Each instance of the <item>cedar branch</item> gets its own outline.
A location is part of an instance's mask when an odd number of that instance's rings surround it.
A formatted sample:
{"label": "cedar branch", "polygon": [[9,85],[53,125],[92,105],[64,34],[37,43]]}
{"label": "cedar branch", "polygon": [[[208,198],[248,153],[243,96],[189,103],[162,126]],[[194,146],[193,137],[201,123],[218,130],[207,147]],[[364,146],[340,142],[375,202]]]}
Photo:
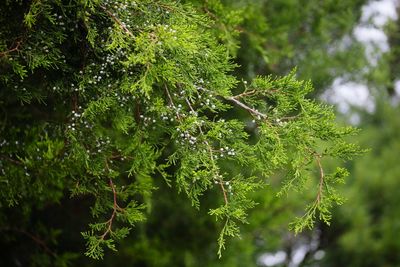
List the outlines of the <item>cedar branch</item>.
{"label": "cedar branch", "polygon": [[108,15],[116,22],[125,33],[132,37],[133,37],[133,35],[131,31],[126,27],[124,23],[120,22],[122,21],[120,20],[111,12],[105,7],[104,6],[100,6],[100,8],[102,8],[107,14]]}
{"label": "cedar branch", "polygon": [[101,238],[103,241],[107,234],[108,234],[112,232],[112,227],[113,221],[116,215],[117,211],[117,210],[119,207],[117,203],[117,194],[112,180],[110,177],[109,182],[109,184],[112,190],[113,194],[113,212],[110,218],[106,223],[107,224],[108,224],[107,230],[102,234],[100,238]]}
{"label": "cedar branch", "polygon": [[0,53],[0,57],[3,57],[12,52],[17,51],[18,51],[20,46],[21,46],[22,42],[23,41],[17,41],[15,46],[11,48],[8,50],[1,52]]}

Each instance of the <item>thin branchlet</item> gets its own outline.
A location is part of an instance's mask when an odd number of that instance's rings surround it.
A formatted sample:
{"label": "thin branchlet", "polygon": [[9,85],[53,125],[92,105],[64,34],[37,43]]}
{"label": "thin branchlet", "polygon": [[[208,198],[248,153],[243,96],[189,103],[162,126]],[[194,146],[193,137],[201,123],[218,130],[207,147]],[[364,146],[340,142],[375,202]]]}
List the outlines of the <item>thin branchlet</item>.
{"label": "thin branchlet", "polygon": [[9,49],[5,51],[0,52],[0,57],[2,57],[6,56],[6,55],[16,51],[19,51],[20,49],[21,44],[22,46],[22,42],[23,41],[20,40],[16,41],[16,42],[14,46],[13,46]]}
{"label": "thin branchlet", "polygon": [[[212,163],[213,169],[217,171],[218,169],[215,163],[214,158],[213,150],[210,144],[206,138],[202,128],[201,125],[197,124],[199,131],[204,138],[204,143],[205,143],[210,154],[210,160]],[[218,178],[218,182],[220,186],[223,193],[223,194],[225,205],[228,205],[228,201],[227,192],[224,186],[224,184],[222,178]],[[190,102],[186,97],[185,100],[193,114],[195,114],[196,113],[192,106]],[[217,176],[217,173],[214,175]]]}
{"label": "thin branchlet", "polygon": [[233,102],[235,104],[251,113],[253,115],[260,119],[266,119],[269,117],[266,114],[262,113],[255,109],[250,107],[242,102],[233,97],[223,97],[226,99]]}
{"label": "thin branchlet", "polygon": [[[223,98],[224,99],[232,102],[236,105],[244,109],[254,116],[258,118],[259,119],[268,119],[268,116],[265,114],[247,105],[243,102],[237,99],[244,97],[248,95],[245,93],[242,94],[238,95],[229,97],[218,94],[218,96]],[[216,92],[203,88],[198,88],[201,90],[211,93],[216,93]],[[249,94],[250,95],[253,93]]]}
{"label": "thin branchlet", "polygon": [[126,34],[132,37],[133,37],[133,35],[131,31],[119,20],[117,16],[116,16],[104,6],[100,5],[100,8],[104,10],[106,14],[110,16],[118,25]]}
{"label": "thin branchlet", "polygon": [[320,203],[323,196],[323,192],[324,178],[325,176],[323,168],[321,162],[321,155],[317,154],[314,154],[315,158],[316,161],[318,166],[320,175],[319,179],[319,183],[317,196],[316,201],[318,205]]}
{"label": "thin branchlet", "polygon": [[109,181],[109,185],[112,190],[113,196],[113,211],[111,216],[108,221],[106,221],[107,228],[106,230],[100,237],[101,240],[104,240],[107,235],[112,233],[112,225],[116,215],[117,215],[117,211],[119,207],[117,203],[117,194],[112,180],[110,177]]}
{"label": "thin branchlet", "polygon": [[48,254],[55,258],[57,258],[57,254],[52,250],[49,247],[44,240],[40,237],[23,229],[12,227],[8,228],[0,228],[0,231],[11,231],[19,233],[24,235],[31,239],[33,241],[40,247]]}

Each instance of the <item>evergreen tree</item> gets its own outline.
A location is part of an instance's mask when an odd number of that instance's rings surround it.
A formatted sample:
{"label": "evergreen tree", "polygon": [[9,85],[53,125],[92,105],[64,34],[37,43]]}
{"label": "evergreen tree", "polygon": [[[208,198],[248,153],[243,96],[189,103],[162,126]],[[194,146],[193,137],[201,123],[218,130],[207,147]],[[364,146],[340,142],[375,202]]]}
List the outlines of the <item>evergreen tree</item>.
{"label": "evergreen tree", "polygon": [[[282,77],[258,77],[248,82],[233,75],[236,66],[233,61],[237,52],[239,33],[228,34],[242,22],[241,13],[225,7],[218,1],[207,1],[213,9],[199,8],[199,3],[190,4],[173,1],[76,0],[72,1],[6,1],[1,4],[0,31],[0,71],[2,119],[0,151],[1,214],[0,227],[6,244],[17,243],[21,251],[9,251],[5,262],[10,265],[27,264],[42,266],[49,265],[63,266],[76,255],[69,253],[73,248],[61,245],[57,251],[58,236],[80,229],[86,244],[86,255],[95,259],[103,258],[105,248],[117,250],[116,243],[136,231],[135,226],[145,227],[144,219],[151,217],[153,207],[161,207],[166,198],[174,199],[176,206],[189,204],[198,209],[205,203],[207,210],[201,210],[193,220],[199,222],[199,236],[204,230],[203,216],[212,216],[219,231],[215,251],[220,257],[226,245],[226,238],[239,236],[239,227],[247,221],[247,212],[257,204],[249,195],[266,185],[274,174],[283,172],[286,178],[279,193],[286,194],[292,190],[313,191],[315,196],[302,215],[291,225],[296,232],[311,227],[317,218],[329,224],[331,205],[342,202],[335,190],[335,184],[343,181],[348,172],[340,167],[331,174],[323,170],[323,158],[328,157],[348,159],[361,151],[356,145],[346,143],[343,138],[355,132],[354,128],[337,126],[332,109],[306,97],[313,90],[311,82],[296,80],[295,70]],[[56,218],[64,213],[73,219],[70,226]],[[319,175],[314,187],[306,188],[311,181],[315,169]],[[37,248],[18,242],[28,238]],[[139,241],[134,245],[147,249],[145,243]],[[167,260],[153,265],[169,264]],[[181,191],[186,197],[174,195]],[[87,223],[86,229],[81,229],[82,223]],[[87,221],[87,213],[93,218]]]}

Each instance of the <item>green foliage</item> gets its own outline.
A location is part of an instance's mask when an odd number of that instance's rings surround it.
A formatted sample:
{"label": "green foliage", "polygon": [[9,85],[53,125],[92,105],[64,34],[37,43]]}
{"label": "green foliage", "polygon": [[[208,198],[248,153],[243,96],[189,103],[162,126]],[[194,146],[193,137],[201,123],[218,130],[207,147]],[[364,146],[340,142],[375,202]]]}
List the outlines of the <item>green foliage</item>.
{"label": "green foliage", "polygon": [[357,266],[398,266],[400,261],[398,254],[393,252],[400,248],[400,244],[395,236],[399,228],[399,195],[397,191],[399,184],[399,166],[398,162],[399,146],[399,133],[400,125],[397,115],[399,111],[398,96],[394,89],[399,76],[398,68],[399,50],[399,33],[400,25],[398,20],[390,22],[386,25],[385,32],[389,38],[390,50],[382,54],[377,63],[372,69],[366,81],[371,94],[375,101],[375,111],[371,114],[354,109],[360,117],[363,130],[357,137],[358,141],[365,147],[371,148],[370,153],[355,160],[352,164],[348,165],[351,174],[347,181],[347,185],[340,188],[339,193],[347,199],[348,203],[352,203],[351,207],[345,205],[339,208],[334,209],[332,226],[328,228],[323,226],[321,228],[324,241],[321,248],[327,253],[321,264],[325,266],[338,266],[342,265]]}
{"label": "green foliage", "polygon": [[[221,257],[227,237],[238,237],[240,225],[247,223],[247,214],[257,203],[249,196],[263,186],[279,171],[287,171],[287,177],[281,191],[288,194],[292,189],[304,192],[315,166],[320,174],[315,200],[306,210],[306,215],[294,223],[296,232],[313,225],[316,215],[329,224],[332,204],[341,202],[333,185],[344,178],[346,172],[340,169],[332,175],[324,174],[321,161],[323,157],[349,158],[360,151],[357,146],[345,143],[342,138],[352,133],[352,129],[338,126],[331,108],[309,99],[307,95],[313,90],[311,82],[298,81],[294,71],[282,77],[257,77],[250,83],[240,82],[232,73],[236,66],[232,61],[238,46],[238,33],[230,34],[231,29],[240,24],[242,11],[226,10],[220,1],[210,1],[202,14],[195,6],[173,1],[111,1],[39,1],[21,4],[7,2],[2,4],[1,31],[0,74],[2,110],[0,181],[3,185],[0,204],[2,209],[1,225],[8,225],[12,221],[5,213],[9,208],[21,207],[27,211],[22,216],[26,219],[34,209],[61,201],[66,194],[89,201],[94,222],[89,222],[89,230],[81,232],[87,247],[85,255],[95,259],[104,258],[104,247],[116,251],[116,242],[126,237],[134,225],[144,220],[151,211],[157,181],[161,178],[185,193],[193,206],[200,209],[203,196],[213,193],[219,196],[207,212],[220,223],[217,251]],[[23,222],[17,227],[27,227]]]}
{"label": "green foliage", "polygon": [[386,102],[378,102],[377,113],[369,116],[371,122],[365,124],[362,132],[358,137],[360,143],[371,148],[371,152],[366,155],[355,160],[351,166],[351,175],[348,180],[348,186],[340,188],[339,192],[353,204],[351,208],[345,205],[334,210],[333,222],[330,228],[322,228],[325,238],[331,245],[324,247],[327,255],[323,265],[330,266],[336,266],[342,264],[349,264],[353,266],[397,266],[400,259],[396,253],[392,253],[400,247],[400,242],[393,235],[399,227],[399,196],[397,192],[399,184],[398,175],[399,171],[398,158],[400,144],[398,134],[400,127],[399,121],[395,114],[399,112],[399,107],[392,107]]}
{"label": "green foliage", "polygon": [[331,85],[332,81],[338,77],[345,77],[346,79],[359,80],[365,72],[365,66],[370,65],[365,57],[363,45],[356,41],[352,33],[353,28],[360,19],[362,6],[368,2],[364,0],[338,1],[326,1],[322,2],[311,0],[252,0],[251,5],[245,0],[238,1],[224,1],[228,9],[233,7],[242,11],[244,20],[235,28],[240,31],[241,45],[237,53],[238,61],[242,67],[238,73],[242,77],[251,78],[260,74],[271,73],[283,75],[289,72],[294,66],[298,66],[298,76],[302,79],[312,79],[315,88],[317,93]]}

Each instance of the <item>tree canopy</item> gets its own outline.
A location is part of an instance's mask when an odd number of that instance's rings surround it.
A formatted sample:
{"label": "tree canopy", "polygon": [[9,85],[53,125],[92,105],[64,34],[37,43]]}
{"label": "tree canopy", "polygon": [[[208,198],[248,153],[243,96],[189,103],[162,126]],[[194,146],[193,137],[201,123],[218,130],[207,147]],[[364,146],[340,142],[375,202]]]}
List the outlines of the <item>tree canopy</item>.
{"label": "tree canopy", "polygon": [[[238,237],[243,224],[249,223],[247,213],[257,204],[253,193],[273,182],[275,176],[285,177],[279,188],[279,195],[290,194],[293,190],[315,195],[303,212],[290,225],[296,233],[311,227],[317,219],[329,224],[332,206],[343,202],[334,187],[349,174],[341,166],[328,173],[324,168],[324,158],[350,159],[361,152],[359,146],[345,142],[345,137],[357,131],[351,127],[344,127],[337,123],[332,108],[309,98],[313,88],[312,82],[299,80],[294,69],[282,67],[282,75],[255,76],[248,70],[259,64],[268,64],[268,54],[263,53],[263,35],[268,29],[257,13],[245,15],[245,10],[256,9],[259,2],[228,5],[218,1],[125,1],[121,0],[25,1],[6,0],[1,4],[0,31],[1,136],[0,145],[0,228],[7,243],[28,237],[33,243],[22,246],[27,254],[12,253],[8,261],[41,266],[52,265],[64,266],[75,254],[71,247],[61,245],[59,252],[56,245],[59,237],[74,231],[81,234],[86,244],[86,255],[95,259],[103,258],[105,249],[118,250],[117,243],[148,223],[151,231],[153,209],[173,200],[172,208],[188,207],[187,203],[199,210],[189,222],[202,226],[194,230],[201,238],[204,216],[210,216],[217,221],[213,226],[219,231],[214,252],[221,256],[228,237]],[[244,63],[245,53],[237,52],[247,48],[251,56],[264,54],[263,63],[256,62],[240,75],[237,63]],[[170,216],[181,216],[170,209],[160,220],[168,221]],[[53,218],[54,214],[72,222],[70,227]],[[146,243],[142,242],[136,245],[146,249]],[[275,8],[284,3],[277,1]],[[46,236],[45,242],[38,236]],[[37,250],[27,249],[35,245]],[[186,197],[175,195],[182,192]]]}

